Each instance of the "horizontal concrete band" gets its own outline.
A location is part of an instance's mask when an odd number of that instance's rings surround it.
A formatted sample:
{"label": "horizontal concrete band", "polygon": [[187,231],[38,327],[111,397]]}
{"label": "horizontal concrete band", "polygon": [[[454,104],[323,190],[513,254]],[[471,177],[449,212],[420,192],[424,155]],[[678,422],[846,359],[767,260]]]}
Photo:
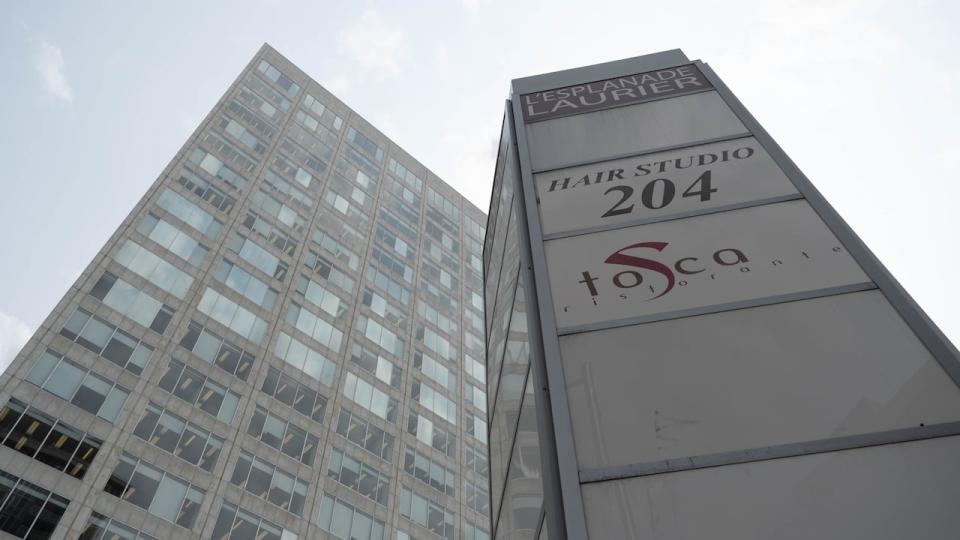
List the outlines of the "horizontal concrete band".
{"label": "horizontal concrete band", "polygon": [[579,474],[581,483],[592,483],[632,478],[667,473],[738,464],[861,448],[873,446],[960,435],[960,422],[950,422],[925,426],[919,426],[894,430],[855,435],[727,452],[610,467],[581,470]]}
{"label": "horizontal concrete band", "polygon": [[632,152],[624,154],[618,154],[599,159],[573,162],[559,166],[532,170],[532,174],[538,174],[588,165],[597,164],[623,159],[640,157],[648,155],[717,143],[746,138],[753,137],[753,134],[749,132],[740,132],[732,134],[718,137],[706,138],[680,144],[668,145],[653,148],[637,152]]}
{"label": "horizontal concrete band", "polygon": [[583,325],[558,328],[558,332],[560,336],[661,321],[715,313],[810,299],[875,289],[878,287],[872,282],[861,282],[852,284],[770,296],[720,304],[715,304],[642,316],[599,322]]}
{"label": "horizontal concrete band", "polygon": [[603,225],[551,234],[544,236],[544,241],[576,236],[642,225],[664,222],[717,213],[796,200],[804,198],[800,193],[790,194],[724,205],[711,208],[694,210],[658,217],[647,218],[628,221],[607,225]]}

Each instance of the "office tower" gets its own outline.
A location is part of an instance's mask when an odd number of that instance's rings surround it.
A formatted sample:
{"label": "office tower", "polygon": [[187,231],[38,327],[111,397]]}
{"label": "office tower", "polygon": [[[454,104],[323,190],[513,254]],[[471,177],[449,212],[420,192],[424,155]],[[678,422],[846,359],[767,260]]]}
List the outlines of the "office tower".
{"label": "office tower", "polygon": [[482,277],[483,213],[273,49],[264,45],[23,349],[1,380],[0,530],[28,538],[236,538],[251,539],[336,538],[367,539],[486,538],[488,517]]}
{"label": "office tower", "polygon": [[493,536],[569,539],[883,539],[956,537],[960,517],[951,503],[960,499],[960,422],[960,355],[706,63],[672,51],[514,80],[506,109],[484,252],[489,357],[490,458]]}

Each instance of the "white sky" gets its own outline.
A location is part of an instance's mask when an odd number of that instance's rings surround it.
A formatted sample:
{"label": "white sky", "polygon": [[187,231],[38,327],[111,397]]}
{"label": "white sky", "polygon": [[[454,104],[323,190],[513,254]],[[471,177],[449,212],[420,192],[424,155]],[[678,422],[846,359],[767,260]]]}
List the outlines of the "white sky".
{"label": "white sky", "polygon": [[0,220],[3,263],[0,267],[0,366],[5,364],[38,326],[261,44],[266,40],[479,206],[486,210],[503,104],[512,78],[677,48],[710,64],[949,337],[960,343],[960,242],[960,214],[955,210],[960,148],[960,3],[826,0],[822,2],[511,2],[496,0],[385,2],[303,2],[267,0],[206,2],[9,2],[0,21],[0,117],[5,120],[0,141]]}

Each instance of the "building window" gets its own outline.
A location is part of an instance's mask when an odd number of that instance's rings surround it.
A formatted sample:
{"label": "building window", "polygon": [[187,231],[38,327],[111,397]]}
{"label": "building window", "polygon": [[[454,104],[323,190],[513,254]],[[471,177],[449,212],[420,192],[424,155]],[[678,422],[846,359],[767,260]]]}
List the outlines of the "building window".
{"label": "building window", "polygon": [[253,355],[230,342],[211,332],[195,321],[190,321],[187,332],[181,340],[180,345],[200,358],[217,366],[240,379],[246,381],[253,363],[256,359]]}
{"label": "building window", "polygon": [[319,352],[311,348],[285,332],[280,332],[274,350],[275,356],[290,365],[327,386],[332,386],[337,365]]}
{"label": "building window", "polygon": [[198,425],[188,421],[150,402],[135,429],[134,434],[144,440],[210,473],[216,464],[223,445],[224,439],[213,434]]}
{"label": "building window", "polygon": [[417,304],[417,313],[425,319],[436,326],[442,331],[451,336],[455,337],[459,335],[459,322],[452,318],[442,313],[432,306],[422,300],[418,299]]}
{"label": "building window", "polygon": [[275,247],[284,254],[289,256],[293,256],[298,246],[298,242],[280,229],[261,217],[253,211],[248,211],[241,225]]}
{"label": "building window", "polygon": [[356,510],[352,505],[324,493],[320,503],[317,520],[317,526],[342,540],[384,540],[384,523],[363,512]]}
{"label": "building window", "polygon": [[341,406],[336,432],[359,447],[386,461],[391,463],[394,441],[394,436],[388,433],[361,417],[353,414],[347,409]]}
{"label": "building window", "polygon": [[124,451],[117,466],[108,480],[104,489],[108,493],[146,510],[155,516],[189,529],[193,526],[205,492],[177,477],[142,461]]}
{"label": "building window", "polygon": [[215,239],[224,225],[207,212],[175,191],[168,188],[162,192],[157,200],[157,206],[165,210],[210,239]]}
{"label": "building window", "polygon": [[332,317],[345,321],[350,306],[335,293],[317,282],[314,281],[302,273],[297,282],[296,291],[303,295],[304,299],[311,304]]}
{"label": "building window", "polygon": [[385,351],[397,358],[402,357],[405,346],[405,340],[392,331],[375,320],[358,313],[356,323],[356,330],[367,339],[378,346]]}
{"label": "building window", "polygon": [[414,367],[426,376],[446,389],[451,392],[456,392],[457,380],[456,374],[450,371],[446,366],[417,349],[414,353]]}
{"label": "building window", "polygon": [[138,288],[121,279],[109,272],[105,272],[90,291],[90,295],[100,300],[107,306],[135,322],[160,334],[164,333],[175,312],[173,308],[164,304]]}
{"label": "building window", "polygon": [[290,78],[284,74],[267,61],[263,60],[258,65],[257,69],[291,97],[295,97],[299,93],[300,87]]}
{"label": "building window", "polygon": [[211,205],[219,211],[225,213],[229,213],[236,204],[236,200],[211,184],[186,167],[184,167],[177,181],[181,185]]}
{"label": "building window", "polygon": [[486,479],[489,473],[489,462],[487,454],[485,450],[475,447],[470,444],[465,444],[465,466],[477,474]]}
{"label": "building window", "polygon": [[158,539],[94,511],[80,534],[77,540],[158,540]]}
{"label": "building window", "polygon": [[314,231],[312,238],[321,248],[324,253],[339,262],[352,271],[358,270],[360,266],[360,259],[352,250],[342,243],[333,238],[324,227],[316,227]]}
{"label": "building window", "polygon": [[390,489],[390,479],[377,469],[347,455],[335,448],[332,447],[328,466],[327,475],[345,486],[386,507]]}
{"label": "building window", "polygon": [[391,193],[384,191],[381,195],[381,199],[379,212],[380,216],[380,221],[389,225],[400,233],[409,242],[414,245],[418,242],[419,236],[418,230],[419,216],[417,213],[401,202]]}
{"label": "building window", "polygon": [[490,540],[490,534],[488,530],[467,521],[464,528],[463,540]]}
{"label": "building window", "polygon": [[5,445],[47,465],[79,479],[83,478],[101,446],[101,441],[44,414],[15,399],[11,399],[0,411],[0,439]]}
{"label": "building window", "polygon": [[213,276],[226,286],[240,294],[252,302],[268,311],[272,311],[279,295],[278,291],[274,289],[236,264],[225,259],[220,262]]}
{"label": "building window", "polygon": [[295,119],[305,128],[317,136],[321,142],[329,146],[336,146],[338,139],[338,135],[324,124],[328,123],[322,120],[318,120],[303,110],[297,110],[295,114]]}
{"label": "building window", "polygon": [[459,223],[459,209],[456,204],[438,192],[429,187],[427,188],[427,201],[443,212],[444,214],[455,222]]}
{"label": "building window", "polygon": [[407,431],[423,443],[436,449],[439,450],[449,457],[454,458],[456,455],[456,437],[449,432],[435,425],[433,421],[410,408],[407,427]]}
{"label": "building window", "polygon": [[383,382],[397,388],[400,386],[401,370],[396,364],[385,358],[376,351],[372,350],[360,343],[352,342],[350,348],[350,359],[353,364],[370,373]]}
{"label": "building window", "polygon": [[260,440],[269,446],[280,449],[283,453],[311,466],[315,458],[319,439],[315,436],[275,415],[266,411],[263,407],[258,406],[248,428],[248,434]]}
{"label": "building window", "polygon": [[261,389],[265,393],[314,421],[322,424],[327,403],[327,399],[305,385],[295,380],[274,367],[270,367]]}
{"label": "building window", "polygon": [[388,164],[388,170],[393,173],[405,183],[409,187],[413,189],[416,193],[420,193],[422,191],[423,181],[401,164],[392,158],[390,158]]}
{"label": "building window", "polygon": [[464,354],[464,364],[466,373],[482,383],[486,383],[486,370],[484,364],[468,354]]}
{"label": "building window", "polygon": [[372,284],[388,293],[392,297],[400,303],[404,305],[409,305],[412,294],[410,289],[401,284],[376,267],[367,265],[366,270],[366,277]]}
{"label": "building window", "polygon": [[296,534],[227,502],[224,502],[215,524],[214,530],[211,538],[215,540],[297,540]]}
{"label": "building window", "polygon": [[[235,98],[226,105],[228,110],[261,135],[268,138],[272,138],[276,132],[275,128],[270,123],[265,121],[252,111],[240,103],[240,100]],[[270,107],[275,111],[277,109]]]}
{"label": "building window", "polygon": [[464,486],[464,499],[467,506],[472,509],[485,516],[489,516],[490,508],[490,499],[488,491],[469,481],[465,481]]}
{"label": "building window", "polygon": [[361,300],[362,304],[370,309],[370,311],[378,315],[402,331],[406,331],[408,323],[409,317],[405,309],[398,307],[372,289],[365,287]]}
{"label": "building window", "polygon": [[230,482],[263,499],[281,508],[298,516],[302,515],[308,487],[308,483],[301,480],[294,475],[288,473],[265,460],[261,459],[246,451],[241,452]]}
{"label": "building window", "polygon": [[446,361],[455,362],[457,358],[457,347],[446,338],[429,327],[422,324],[418,324],[416,335],[416,339],[422,342],[424,346],[434,352]]}
{"label": "building window", "polygon": [[[271,89],[269,93],[271,93],[280,98],[281,102],[286,101],[286,107],[280,109],[272,103],[267,101],[248,86],[242,85],[238,91],[236,100],[242,102],[258,111],[273,121],[280,121],[283,116],[283,111],[289,108],[290,102]],[[257,77],[250,76],[247,80],[248,83]],[[266,88],[266,85],[261,83],[257,86],[261,88]]]}
{"label": "building window", "polygon": [[348,127],[347,134],[347,139],[351,141],[358,146],[367,152],[379,162],[383,160],[384,152],[373,140],[356,130],[352,127]]}
{"label": "building window", "polygon": [[304,231],[305,221],[296,210],[261,190],[257,190],[251,197],[251,206],[258,207],[271,217],[284,225],[297,234],[302,234]]}
{"label": "building window", "polygon": [[198,371],[174,359],[170,359],[167,370],[159,381],[160,388],[171,393],[180,399],[191,405],[195,405],[205,412],[226,423],[231,423],[238,406],[240,396],[224,387]]}
{"label": "building window", "polygon": [[483,417],[467,412],[466,415],[466,421],[467,433],[472,436],[485,445],[487,444],[487,422]]}
{"label": "building window", "polygon": [[403,468],[406,472],[423,483],[447,495],[455,497],[457,483],[455,474],[441,463],[409,446],[405,448]]}
{"label": "building window", "polygon": [[455,540],[455,514],[442,506],[414,492],[405,486],[401,486],[399,509],[400,515],[441,537],[450,540]]}
{"label": "building window", "polygon": [[136,230],[168,251],[199,269],[210,250],[195,240],[188,234],[169,222],[150,213],[137,225]]}
{"label": "building window", "polygon": [[457,404],[429,385],[413,378],[411,389],[411,397],[427,409],[446,421],[453,425],[457,425]]}
{"label": "building window", "polygon": [[[299,188],[295,186],[271,170],[264,171],[264,185],[267,186],[289,198],[295,204],[309,211],[314,206],[314,199]],[[309,187],[312,177],[308,177],[305,187]]]}
{"label": "building window", "polygon": [[228,245],[228,249],[236,254],[242,259],[265,274],[283,282],[288,269],[288,265],[252,240],[244,237],[239,234],[235,234]]}
{"label": "building window", "polygon": [[339,352],[341,345],[343,336],[343,332],[332,325],[332,324],[296,303],[291,302],[287,309],[286,318],[287,322],[322,345],[335,353]]}
{"label": "building window", "polygon": [[244,338],[256,344],[261,344],[266,334],[268,325],[266,321],[214,289],[207,287],[197,306],[197,310]]}
{"label": "building window", "polygon": [[330,283],[348,292],[353,292],[355,285],[355,281],[339,269],[330,261],[312,250],[308,250],[308,252],[304,259],[304,264]]}
{"label": "building window", "polygon": [[466,381],[465,386],[465,395],[466,401],[482,411],[486,411],[487,405],[487,401],[486,392],[480,388]]}
{"label": "building window", "polygon": [[352,373],[347,372],[343,390],[344,396],[371,412],[380,418],[391,423],[396,423],[399,402],[388,394],[380,390],[361,378]]}
{"label": "building window", "polygon": [[307,94],[304,99],[304,106],[319,117],[331,127],[336,130],[342,129],[343,119],[335,114],[330,110],[316,98],[310,94]]}
{"label": "building window", "polygon": [[[190,162],[197,166],[212,177],[220,179],[231,188],[241,191],[245,189],[248,183],[248,180],[225,164],[217,157],[202,149],[198,148],[192,151],[189,157]],[[183,185],[189,188],[184,182],[179,182]]]}
{"label": "building window", "polygon": [[51,538],[70,501],[45,489],[0,470],[0,530],[20,538],[28,538],[32,540],[46,540]]}
{"label": "building window", "polygon": [[248,149],[256,154],[263,156],[267,149],[267,144],[260,138],[255,135],[243,125],[232,118],[222,114],[217,121],[217,127],[243,144]]}
{"label": "building window", "polygon": [[[288,136],[281,141],[280,148],[290,160],[301,166],[311,170],[318,177],[323,177],[326,173],[329,167],[328,162],[323,159],[312,154],[300,145],[292,138]],[[291,133],[299,132],[305,136],[308,135],[303,129],[293,124],[290,129]],[[326,150],[324,154],[332,154],[332,150],[325,146],[321,147]]]}
{"label": "building window", "polygon": [[114,256],[114,260],[122,266],[160,288],[182,300],[186,298],[187,293],[193,281],[192,276],[143,247],[132,240],[126,240]]}
{"label": "building window", "polygon": [[274,105],[278,106],[281,110],[286,111],[290,109],[292,102],[266,83],[261,77],[254,73],[250,73],[244,81],[257,93],[265,98]]}
{"label": "building window", "polygon": [[141,374],[149,361],[154,349],[138,340],[133,336],[82,309],[78,308],[60,331],[61,335],[79,344],[85,348],[137,375]]}
{"label": "building window", "polygon": [[[483,226],[469,216],[464,216],[464,222],[467,233],[471,234],[482,242],[485,234],[485,230]],[[483,251],[481,249],[476,251]]]}
{"label": "building window", "polygon": [[96,415],[111,423],[117,418],[129,394],[129,390],[118,385],[77,364],[50,349],[38,356],[26,379],[26,380],[88,412]]}

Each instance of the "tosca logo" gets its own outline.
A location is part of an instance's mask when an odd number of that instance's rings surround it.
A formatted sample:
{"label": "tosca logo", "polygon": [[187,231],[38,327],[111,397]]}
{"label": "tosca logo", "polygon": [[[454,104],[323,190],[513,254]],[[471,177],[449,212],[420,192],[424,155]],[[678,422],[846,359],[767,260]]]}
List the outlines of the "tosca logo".
{"label": "tosca logo", "polygon": [[[668,294],[676,285],[687,286],[685,277],[707,272],[709,263],[702,263],[699,257],[683,257],[675,261],[671,267],[659,261],[636,255],[636,251],[642,249],[662,253],[669,244],[668,242],[651,241],[631,244],[617,250],[604,259],[605,264],[630,267],[648,271],[661,275],[666,284],[656,283],[648,283],[645,288],[655,295],[645,300],[653,300]],[[724,267],[740,266],[740,272],[749,272],[750,268],[746,264],[749,260],[742,250],[734,248],[725,248],[714,251],[709,259],[713,265]],[[625,269],[614,274],[610,280],[613,287],[620,290],[633,289],[645,283],[644,272],[632,269]],[[594,276],[588,271],[583,271],[579,283],[584,284],[596,304],[596,298],[601,293],[597,282],[601,279]],[[715,274],[711,273],[709,279],[716,279]],[[620,297],[626,299],[626,295],[621,292]]]}

